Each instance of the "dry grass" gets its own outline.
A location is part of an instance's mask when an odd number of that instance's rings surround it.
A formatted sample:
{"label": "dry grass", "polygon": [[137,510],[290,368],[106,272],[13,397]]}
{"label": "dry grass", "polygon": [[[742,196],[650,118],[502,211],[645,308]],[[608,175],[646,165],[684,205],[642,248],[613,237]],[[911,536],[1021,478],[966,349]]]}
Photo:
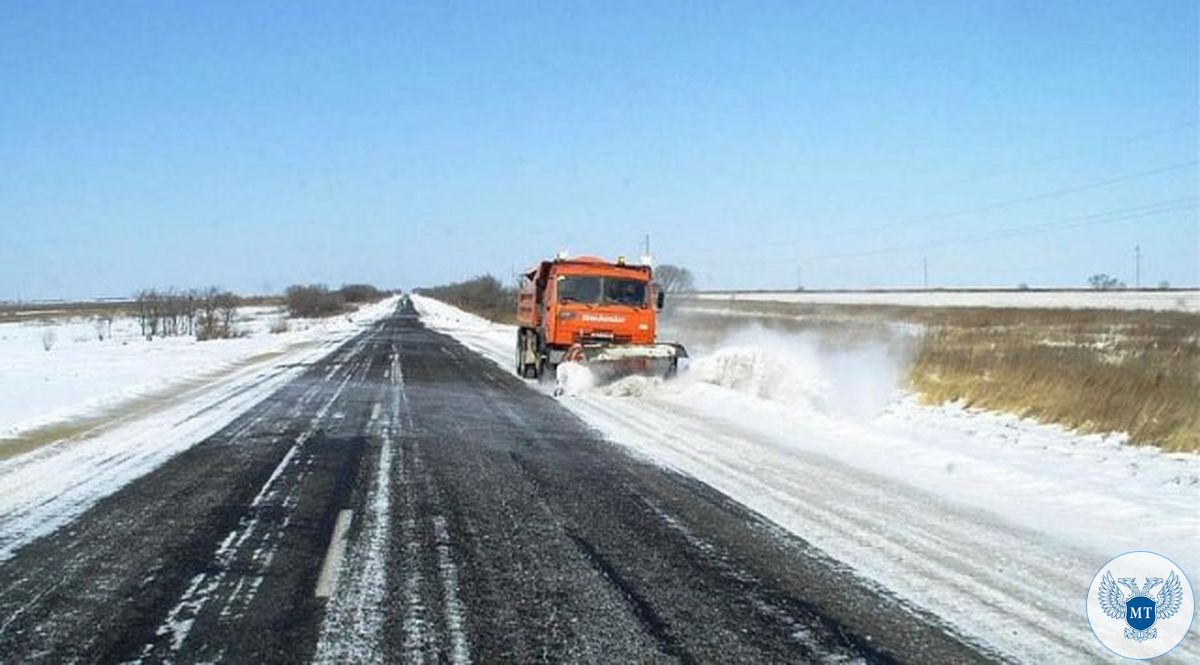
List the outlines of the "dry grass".
{"label": "dry grass", "polygon": [[47,303],[32,304],[0,303],[0,322],[50,321],[76,317],[113,317],[132,316],[136,314],[136,306],[132,302],[116,301],[99,303]]}
{"label": "dry grass", "polygon": [[970,405],[1012,412],[1042,421],[1059,423],[1086,432],[1127,431],[1132,442],[1155,445],[1171,451],[1200,451],[1200,320],[1180,321],[1180,317],[1145,315],[1145,320],[1135,324],[982,326],[972,327],[941,325],[926,335],[909,373],[909,383],[931,402],[961,400]]}
{"label": "dry grass", "polygon": [[908,373],[908,384],[930,403],[961,401],[969,405],[1010,412],[1088,432],[1127,432],[1134,444],[1154,445],[1170,451],[1200,451],[1200,314],[1109,310],[1082,310],[803,305],[749,302],[721,303],[707,301],[694,303],[703,307],[723,307],[773,320],[785,319],[818,327],[834,323],[848,325],[890,321],[919,325],[923,330]]}

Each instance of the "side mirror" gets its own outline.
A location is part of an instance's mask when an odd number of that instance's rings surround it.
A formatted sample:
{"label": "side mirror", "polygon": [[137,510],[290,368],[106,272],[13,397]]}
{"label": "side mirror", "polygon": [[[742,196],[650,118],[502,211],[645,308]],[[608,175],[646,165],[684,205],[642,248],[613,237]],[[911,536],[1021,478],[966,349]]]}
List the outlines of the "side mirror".
{"label": "side mirror", "polygon": [[660,289],[656,289],[656,310],[662,310],[664,306],[665,302],[665,292]]}

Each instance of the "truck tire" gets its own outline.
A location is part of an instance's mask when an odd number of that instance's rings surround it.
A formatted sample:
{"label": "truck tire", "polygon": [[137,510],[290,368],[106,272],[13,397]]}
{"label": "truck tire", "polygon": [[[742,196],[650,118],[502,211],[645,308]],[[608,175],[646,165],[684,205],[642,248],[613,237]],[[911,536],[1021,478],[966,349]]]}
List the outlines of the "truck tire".
{"label": "truck tire", "polygon": [[536,340],[536,332],[526,329],[520,329],[517,335],[515,358],[516,371],[517,375],[523,378],[538,378],[538,366],[536,362],[526,362],[527,355],[531,352],[536,356],[537,345]]}

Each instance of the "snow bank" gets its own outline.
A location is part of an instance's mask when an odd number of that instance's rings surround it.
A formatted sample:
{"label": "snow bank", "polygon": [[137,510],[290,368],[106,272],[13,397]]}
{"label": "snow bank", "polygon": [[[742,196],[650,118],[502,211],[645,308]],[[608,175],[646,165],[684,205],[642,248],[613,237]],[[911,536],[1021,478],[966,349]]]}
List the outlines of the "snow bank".
{"label": "snow bank", "polygon": [[[892,347],[869,343],[826,349],[813,337],[773,332],[751,325],[694,356],[689,371],[671,382],[633,376],[611,385],[576,391],[560,400],[611,440],[648,459],[701,480],[770,519],[911,602],[928,609],[1006,654],[1032,661],[1076,661],[1103,658],[1082,614],[1083,598],[1095,570],[1117,553],[1136,549],[1151,549],[1172,558],[1196,579],[1200,564],[1200,458],[1123,445],[1123,436],[1082,435],[1006,415],[969,410],[958,406],[926,407],[897,388],[907,360]],[[427,325],[453,336],[507,368],[513,329],[456,314],[440,302],[415,300]],[[1032,607],[1044,618],[1035,630],[1025,617]],[[1181,650],[1195,656],[1195,645]]]}
{"label": "snow bank", "polygon": [[435,330],[447,333],[472,350],[504,367],[515,371],[516,326],[498,324],[433,299],[412,293],[411,300],[426,325]]}

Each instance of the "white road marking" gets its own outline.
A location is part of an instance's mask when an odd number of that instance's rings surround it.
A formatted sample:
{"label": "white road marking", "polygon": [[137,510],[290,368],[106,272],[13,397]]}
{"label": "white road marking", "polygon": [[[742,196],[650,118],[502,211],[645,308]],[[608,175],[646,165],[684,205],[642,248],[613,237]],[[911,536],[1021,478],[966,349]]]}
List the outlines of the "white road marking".
{"label": "white road marking", "polygon": [[376,425],[375,420],[381,413],[380,403],[373,406],[370,439],[379,445],[378,461],[360,529],[354,542],[348,544],[343,582],[330,594],[313,661],[321,663],[377,661],[384,652],[384,625],[390,609],[387,605],[387,571],[391,556],[390,549],[393,501],[391,491],[391,481],[395,468],[402,463],[403,453],[396,440],[400,429],[397,419],[403,386],[397,349],[393,343],[391,353],[390,389],[392,404],[386,418]]}
{"label": "white road marking", "polygon": [[[178,652],[189,635],[195,620],[215,590],[224,582],[239,551],[259,529],[260,523],[257,515],[251,514],[242,518],[237,526],[226,537],[214,553],[213,564],[215,572],[201,573],[194,577],[191,584],[156,632],[159,637],[170,635],[170,652]],[[261,488],[250,504],[251,510],[258,507],[274,495],[276,482],[299,448],[318,431],[332,406],[337,400],[354,374],[354,370],[350,369],[333,393],[316,412],[308,428],[296,438],[292,446]],[[142,658],[148,657],[156,645],[152,640],[143,647]],[[315,383],[300,400],[299,405],[304,404],[309,394],[319,390]],[[365,342],[361,342],[346,356],[353,357]],[[261,579],[254,580],[252,591],[256,591]],[[344,363],[334,363],[340,369]]]}
{"label": "white road marking", "polygon": [[451,642],[450,659],[457,664],[471,663],[470,653],[465,630],[465,608],[459,597],[458,568],[451,555],[451,542],[446,520],[441,516],[434,516],[432,520],[437,547],[439,570],[443,585],[444,615]]}
{"label": "white road marking", "polygon": [[339,511],[334,527],[330,543],[320,571],[314,595],[319,598],[330,598],[335,588],[343,557],[345,552],[347,535],[353,514],[352,510],[347,509]]}

